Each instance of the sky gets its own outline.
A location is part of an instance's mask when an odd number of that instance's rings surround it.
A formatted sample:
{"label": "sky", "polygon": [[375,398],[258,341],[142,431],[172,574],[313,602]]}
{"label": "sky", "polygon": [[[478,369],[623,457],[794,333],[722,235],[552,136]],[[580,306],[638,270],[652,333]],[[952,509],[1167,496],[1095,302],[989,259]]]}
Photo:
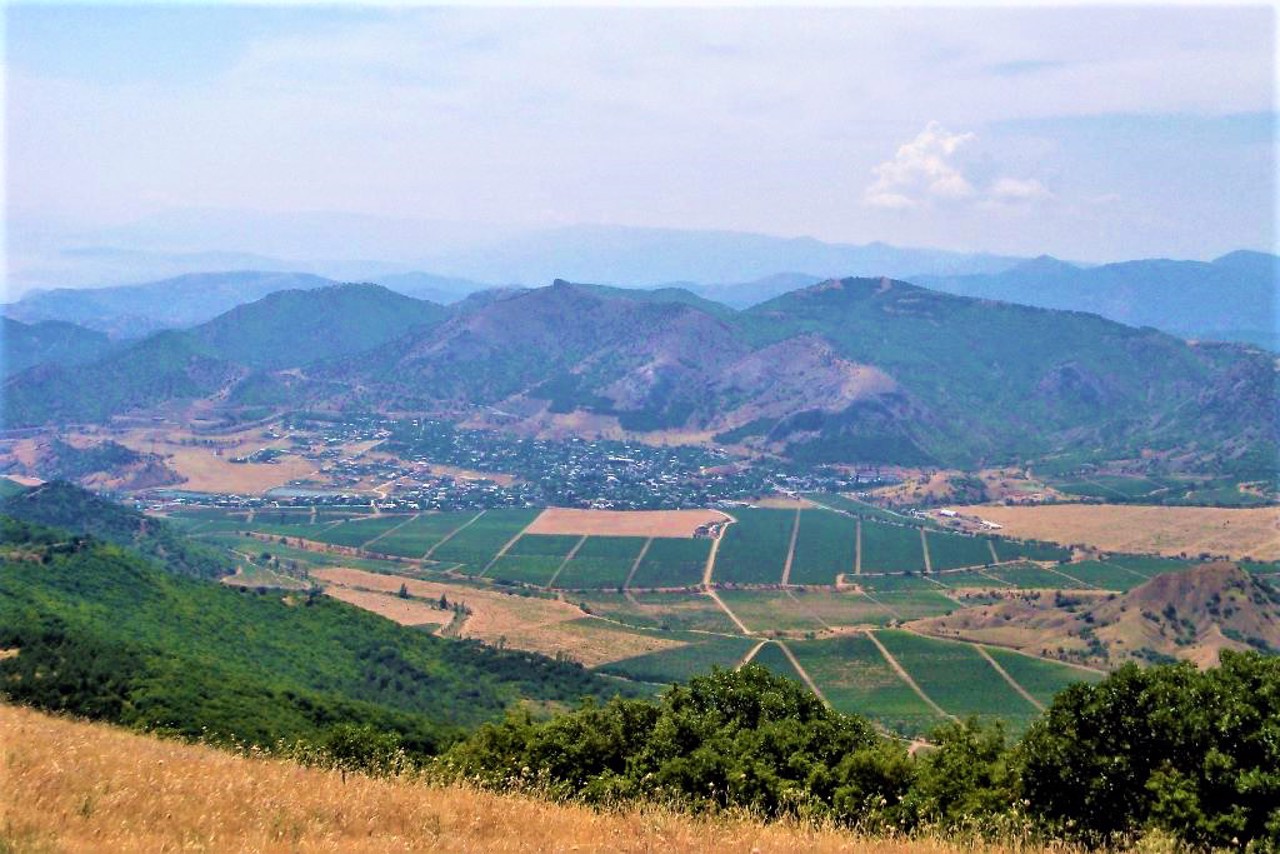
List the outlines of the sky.
{"label": "sky", "polygon": [[516,227],[603,224],[744,231],[852,243],[873,242],[1097,261],[1156,256],[1207,259],[1241,247],[1276,251],[1276,12],[1271,6],[876,7],[663,9],[610,7],[513,9],[404,6],[63,6],[8,4],[4,17],[5,220],[106,228],[194,209],[279,214],[317,211]]}

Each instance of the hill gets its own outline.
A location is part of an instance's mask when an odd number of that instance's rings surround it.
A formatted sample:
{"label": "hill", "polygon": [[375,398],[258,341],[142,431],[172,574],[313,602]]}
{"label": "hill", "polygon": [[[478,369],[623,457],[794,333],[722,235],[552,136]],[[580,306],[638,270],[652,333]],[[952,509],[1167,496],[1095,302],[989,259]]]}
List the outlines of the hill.
{"label": "hill", "polygon": [[1052,599],[1033,593],[1020,593],[1009,599],[911,623],[911,627],[926,634],[1001,645],[1109,667],[1131,659],[1141,662],[1186,659],[1205,667],[1217,661],[1221,649],[1280,651],[1280,592],[1231,563],[1214,563],[1183,571],[1162,574],[1122,595],[1097,596],[1057,593]]}
{"label": "hill", "polygon": [[288,378],[272,379],[254,371],[304,366],[316,360],[353,355],[415,329],[429,329],[447,314],[446,308],[400,295],[374,284],[350,284],[276,292],[186,331],[168,330],[117,350],[105,359],[71,370],[55,365],[42,365],[6,381],[5,418],[10,425],[96,421],[115,414],[168,402],[236,392],[233,401],[250,405],[260,398],[279,396]]}
{"label": "hill", "polygon": [[167,523],[100,497],[86,490],[63,481],[53,481],[0,499],[0,515],[44,527],[62,530],[79,537],[88,537],[126,547],[171,572],[199,578],[215,578],[235,572],[235,564],[229,555],[216,549],[190,541]]}
{"label": "hill", "polygon": [[322,359],[336,358],[362,352],[416,329],[425,330],[440,322],[448,314],[446,308],[431,302],[410,298],[374,284],[328,285],[309,290],[282,290],[235,308],[191,330],[190,334],[211,352],[230,362],[266,370],[303,366]]}
{"label": "hill", "polygon": [[113,415],[177,400],[203,398],[221,393],[249,374],[248,369],[218,357],[208,347],[186,332],[169,329],[114,352],[99,361],[71,368],[52,364],[40,365],[6,379],[4,386],[4,421],[9,427],[48,424],[65,425],[80,422],[105,420]]}
{"label": "hill", "polygon": [[1280,256],[1239,250],[1210,262],[1159,259],[1130,261],[1085,268],[1044,256],[999,272],[958,276],[917,276],[911,280],[926,287],[957,294],[1058,309],[1091,312],[1133,326],[1150,326],[1185,337],[1245,342],[1275,350],[1280,348]]}
{"label": "hill", "polygon": [[205,322],[241,304],[254,301],[277,291],[289,289],[302,290],[338,284],[331,280],[309,274],[248,271],[189,274],[147,283],[99,288],[63,288],[29,293],[17,302],[5,307],[5,314],[15,319],[30,322],[53,320],[67,321],[107,333],[116,338],[136,338],[169,328],[185,328]]}
{"label": "hill", "polygon": [[0,365],[4,378],[43,363],[53,363],[61,365],[75,365],[91,362],[103,356],[110,347],[108,337],[103,333],[62,321],[47,321],[31,324],[24,323],[5,316],[0,321]]}
{"label": "hill", "polygon": [[[419,755],[439,750],[467,728],[501,716],[508,707],[523,702],[536,709],[622,690],[577,666],[526,653],[505,652],[468,642],[450,641],[404,627],[315,593],[256,593],[175,574],[163,554],[154,562],[94,538],[70,540],[68,534],[9,521],[3,528],[3,557],[0,572],[0,647],[21,650],[0,660],[0,690],[13,701],[185,736],[241,741],[268,747],[280,742],[319,741],[337,724],[367,724],[398,735],[407,749]],[[134,521],[128,513],[97,506],[91,527],[113,533]]]}
{"label": "hill", "polygon": [[[208,398],[217,407],[277,406],[410,412],[556,434],[671,431],[748,444],[807,463],[838,462],[969,467],[1057,456],[1072,460],[1132,459],[1156,452],[1187,468],[1263,481],[1274,477],[1276,364],[1264,351],[1224,344],[1193,345],[1151,329],[1135,329],[1099,317],[953,296],[888,279],[842,279],[822,283],[738,312],[680,289],[637,291],[557,281],[547,288],[499,290],[473,295],[448,311],[368,286],[277,296],[186,333],[166,332],[73,373],[41,367],[8,380],[7,419],[12,426],[97,419],[178,399]],[[305,371],[268,371],[311,361]]]}
{"label": "hill", "polygon": [[[1143,447],[1187,450],[1212,445],[1220,465],[1254,466],[1274,440],[1274,366],[1266,356],[1239,348],[1190,345],[1152,330],[1136,330],[1099,317],[960,298],[889,280],[845,279],[790,293],[740,313],[710,309],[692,300],[653,302],[619,292],[559,282],[549,288],[507,293],[455,317],[424,335],[409,335],[362,358],[328,366],[316,376],[361,389],[360,405],[441,412],[484,404],[544,426],[553,415],[581,410],[636,431],[671,429],[719,432],[736,442],[749,438],[805,461],[890,461],[902,464],[961,464],[1083,450],[1095,455],[1136,456]],[[1190,395],[1201,404],[1194,416],[1181,404]]]}

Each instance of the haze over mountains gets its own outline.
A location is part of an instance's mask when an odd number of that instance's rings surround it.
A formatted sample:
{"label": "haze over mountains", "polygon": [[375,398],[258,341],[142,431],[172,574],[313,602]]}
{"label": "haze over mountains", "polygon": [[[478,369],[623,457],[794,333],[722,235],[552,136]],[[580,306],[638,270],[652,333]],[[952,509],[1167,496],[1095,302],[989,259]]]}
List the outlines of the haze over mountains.
{"label": "haze over mountains", "polygon": [[[217,217],[204,211],[171,222],[150,221],[78,239],[120,240],[129,250],[69,244],[76,234],[40,246],[33,258],[55,259],[49,264],[19,258],[8,274],[11,292],[43,286],[6,307],[6,316],[26,322],[67,320],[121,338],[139,337],[164,328],[188,328],[274,291],[327,286],[342,281],[369,281],[417,298],[447,304],[492,287],[537,286],[557,278],[630,287],[676,286],[740,310],[829,278],[885,276],[957,294],[1065,310],[1092,312],[1129,325],[1154,327],[1184,337],[1248,342],[1276,350],[1280,281],[1280,258],[1262,252],[1238,251],[1209,262],[1145,258],[1089,267],[1045,256],[1034,259],[871,244],[855,245],[730,232],[588,226],[533,230],[499,228],[485,234],[462,225],[314,214],[293,220],[276,216]],[[192,250],[192,230],[203,223],[209,230],[199,245],[233,246],[236,250]],[[342,254],[369,260],[316,261]]]}
{"label": "haze over mountains", "polygon": [[557,282],[549,287],[484,294],[448,309],[367,284],[277,293],[186,331],[165,331],[75,368],[45,363],[13,376],[5,384],[5,423],[12,426],[92,421],[173,401],[205,398],[220,406],[300,407],[430,413],[453,420],[579,435],[616,431],[720,434],[723,441],[746,440],[809,462],[883,462],[962,465],[1071,452],[1124,458],[1153,450],[1198,458],[1212,456],[1218,468],[1262,468],[1275,446],[1274,357],[1230,345],[1192,345],[1153,330],[1134,329],[1095,316],[962,298],[883,278],[830,280],[739,312],[678,289],[646,291]]}

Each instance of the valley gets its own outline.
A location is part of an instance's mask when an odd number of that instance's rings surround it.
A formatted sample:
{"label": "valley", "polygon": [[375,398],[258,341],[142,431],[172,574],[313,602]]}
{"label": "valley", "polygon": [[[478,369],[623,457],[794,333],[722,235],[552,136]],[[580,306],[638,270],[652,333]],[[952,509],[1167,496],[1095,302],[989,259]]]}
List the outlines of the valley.
{"label": "valley", "polygon": [[[1143,554],[1071,550],[1046,542],[950,532],[931,520],[896,514],[835,494],[809,494],[804,502],[768,500],[701,514],[506,509],[408,514],[313,508],[227,509],[172,506],[166,515],[195,539],[240,549],[246,559],[405,625],[580,662],[594,670],[656,689],[717,666],[733,669],[753,661],[801,682],[839,710],[865,715],[889,732],[916,738],[943,721],[977,715],[1019,729],[1062,688],[1074,681],[1095,681],[1123,661],[1210,660],[1222,649],[1280,648],[1272,629],[1280,620],[1265,598],[1280,580],[1280,563],[1243,563],[1261,590],[1227,609],[1257,615],[1184,627],[1157,615],[1149,629],[1111,632],[1081,607],[1105,607],[1119,615],[1125,596],[1146,596],[1133,611],[1158,615],[1186,601],[1185,594],[1160,590],[1166,579],[1208,572],[1217,564]],[[1231,600],[1230,583],[1211,574],[1198,587]]]}

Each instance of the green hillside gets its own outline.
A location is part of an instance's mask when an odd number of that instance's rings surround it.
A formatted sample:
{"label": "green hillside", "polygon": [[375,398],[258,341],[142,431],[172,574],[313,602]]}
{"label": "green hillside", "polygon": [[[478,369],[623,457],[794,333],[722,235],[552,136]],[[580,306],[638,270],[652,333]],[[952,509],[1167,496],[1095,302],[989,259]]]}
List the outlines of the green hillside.
{"label": "green hillside", "polygon": [[224,359],[258,369],[274,369],[303,366],[318,360],[344,356],[370,349],[414,329],[424,330],[442,321],[449,311],[437,304],[407,297],[374,284],[342,284],[317,289],[277,291],[256,302],[241,305],[192,330],[192,335]]}
{"label": "green hillside", "polygon": [[573,702],[584,696],[608,696],[620,690],[577,666],[533,654],[499,651],[474,643],[439,639],[313,593],[254,593],[173,574],[121,547],[6,518],[0,529],[0,648],[21,651],[0,661],[0,693],[12,701],[194,737],[240,740],[269,747],[280,740],[319,739],[338,723],[365,724],[398,734],[411,751],[434,752],[479,722],[496,719],[517,702],[537,708]]}

